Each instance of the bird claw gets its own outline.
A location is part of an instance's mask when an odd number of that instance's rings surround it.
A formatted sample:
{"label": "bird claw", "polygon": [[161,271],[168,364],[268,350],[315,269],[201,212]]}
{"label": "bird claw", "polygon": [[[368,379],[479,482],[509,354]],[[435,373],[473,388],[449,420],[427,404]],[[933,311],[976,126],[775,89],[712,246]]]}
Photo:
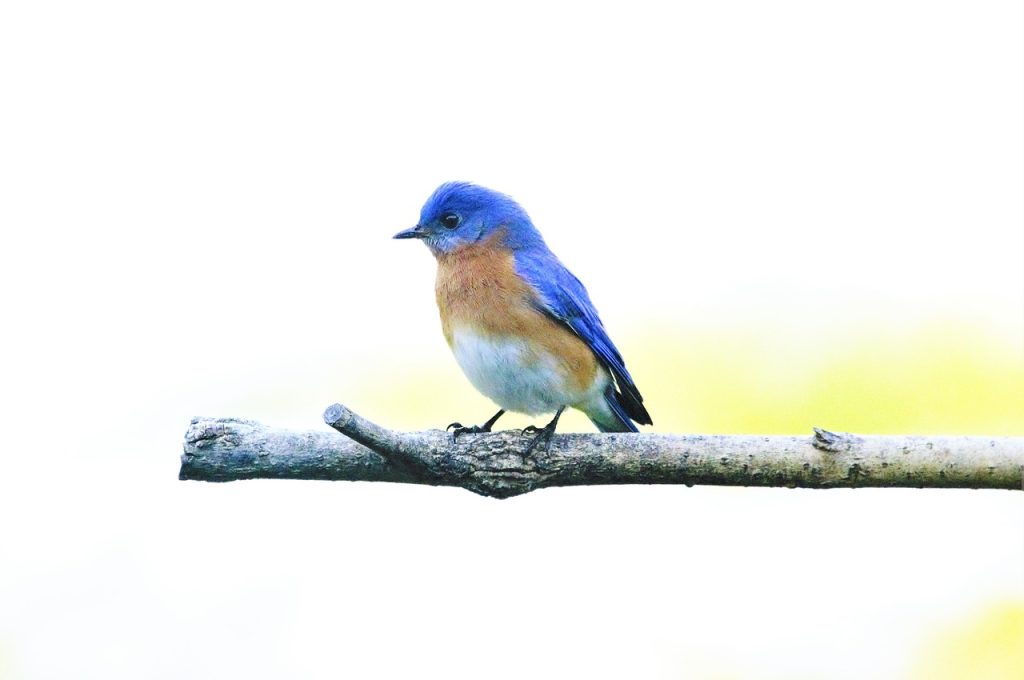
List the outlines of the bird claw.
{"label": "bird claw", "polygon": [[490,428],[486,428],[482,426],[464,426],[458,422],[454,422],[445,427],[446,431],[452,430],[453,438],[453,442],[457,442],[458,436],[464,434],[475,434],[479,433],[490,432]]}
{"label": "bird claw", "polygon": [[555,427],[549,426],[538,428],[535,426],[529,426],[523,430],[523,434],[531,433],[536,433],[536,435],[527,446],[523,454],[525,456],[529,456],[537,447],[541,440],[544,440],[544,453],[549,454],[553,435],[555,431]]}
{"label": "bird claw", "polygon": [[523,456],[530,456],[543,438],[545,443],[544,450],[545,455],[550,454],[551,441],[561,415],[566,407],[562,406],[556,412],[552,421],[542,428],[531,425],[522,430],[523,435],[536,433],[536,435],[524,451]]}

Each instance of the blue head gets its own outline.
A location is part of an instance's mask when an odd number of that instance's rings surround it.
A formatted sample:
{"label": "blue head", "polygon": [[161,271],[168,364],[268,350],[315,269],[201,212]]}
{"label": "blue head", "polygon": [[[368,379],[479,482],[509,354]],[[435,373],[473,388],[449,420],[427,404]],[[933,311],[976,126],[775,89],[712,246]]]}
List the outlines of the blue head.
{"label": "blue head", "polygon": [[462,246],[485,240],[501,231],[504,240],[503,245],[514,250],[544,243],[524,209],[507,195],[466,182],[449,182],[438,187],[423,206],[418,224],[395,235],[397,239],[421,238],[435,255],[445,254]]}

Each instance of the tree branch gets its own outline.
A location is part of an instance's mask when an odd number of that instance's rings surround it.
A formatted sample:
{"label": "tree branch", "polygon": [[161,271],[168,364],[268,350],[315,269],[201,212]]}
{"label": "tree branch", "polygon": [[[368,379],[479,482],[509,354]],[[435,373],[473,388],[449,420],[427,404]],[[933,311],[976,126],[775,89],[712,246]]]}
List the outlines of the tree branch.
{"label": "tree branch", "polygon": [[456,443],[451,434],[437,430],[403,433],[388,430],[366,420],[338,403],[325,411],[325,422],[346,437],[328,432],[296,432],[272,428],[250,420],[194,418],[186,434],[179,479],[222,482],[258,478],[404,482],[461,487],[482,495],[504,498],[545,487],[610,484],[695,484],[818,488],[879,487],[1021,489],[1024,482],[1024,438],[988,437],[858,436],[815,429],[812,436],[622,434],[555,434],[550,450],[522,455],[529,440],[517,431],[461,435]]}

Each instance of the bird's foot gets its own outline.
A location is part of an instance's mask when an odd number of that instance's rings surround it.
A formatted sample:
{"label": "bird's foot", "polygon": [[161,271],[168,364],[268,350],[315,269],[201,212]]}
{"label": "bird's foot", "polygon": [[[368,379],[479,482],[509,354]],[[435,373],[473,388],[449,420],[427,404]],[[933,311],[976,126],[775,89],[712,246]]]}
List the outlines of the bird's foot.
{"label": "bird's foot", "polygon": [[458,436],[461,434],[487,433],[492,431],[492,428],[496,421],[505,413],[504,409],[498,411],[498,412],[482,425],[478,426],[473,426],[467,427],[458,422],[453,422],[446,427],[446,430],[453,430],[453,443],[457,442]]}
{"label": "bird's foot", "polygon": [[523,453],[524,457],[530,455],[538,446],[543,441],[545,454],[550,453],[551,440],[557,426],[558,421],[565,407],[563,405],[556,413],[552,421],[542,428],[531,425],[522,430],[522,435],[532,434],[536,434]]}
{"label": "bird's foot", "polygon": [[466,434],[471,434],[491,432],[491,427],[487,426],[464,426],[458,422],[453,422],[446,427],[446,431],[451,430],[453,435],[453,441],[457,441],[459,435]]}
{"label": "bird's foot", "polygon": [[527,446],[523,454],[525,456],[529,456],[543,441],[544,445],[543,450],[545,454],[550,452],[551,439],[555,431],[554,422],[544,427],[529,426],[522,431],[522,435],[532,434],[536,434]]}
{"label": "bird's foot", "polygon": [[529,425],[523,428],[522,434],[537,434],[522,453],[523,456],[528,456],[535,450],[543,438],[544,442],[544,454],[551,454],[551,438],[558,426],[558,419],[562,417],[562,412],[566,410],[564,406],[555,412],[555,417],[550,420],[552,421],[543,427],[539,427],[536,425]]}

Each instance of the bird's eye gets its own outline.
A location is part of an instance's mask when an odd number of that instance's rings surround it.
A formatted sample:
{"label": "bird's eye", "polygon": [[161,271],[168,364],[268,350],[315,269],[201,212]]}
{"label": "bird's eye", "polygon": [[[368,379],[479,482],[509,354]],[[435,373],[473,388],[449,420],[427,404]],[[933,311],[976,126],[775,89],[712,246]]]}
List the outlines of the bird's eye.
{"label": "bird's eye", "polygon": [[440,220],[442,226],[448,229],[454,229],[460,224],[460,219],[457,214],[450,212],[443,215]]}

